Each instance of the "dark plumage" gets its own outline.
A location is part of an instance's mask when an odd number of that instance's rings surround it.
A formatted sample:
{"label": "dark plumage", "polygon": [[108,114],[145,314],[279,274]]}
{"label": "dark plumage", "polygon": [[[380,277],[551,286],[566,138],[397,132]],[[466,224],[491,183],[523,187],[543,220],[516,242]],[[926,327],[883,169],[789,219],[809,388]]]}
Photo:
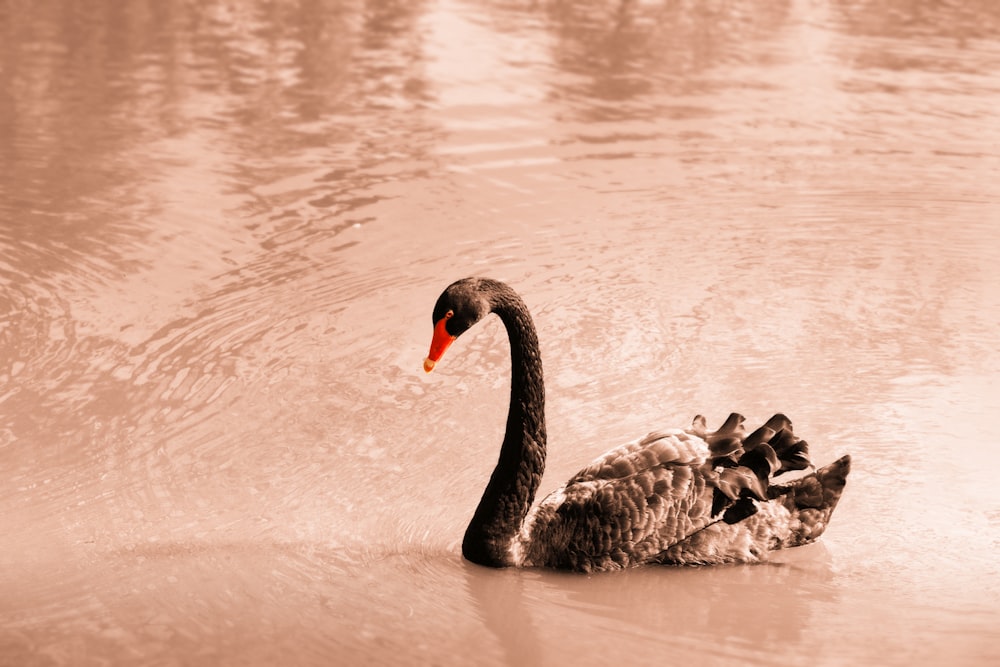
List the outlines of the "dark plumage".
{"label": "dark plumage", "polygon": [[741,415],[732,413],[718,430],[708,432],[706,419],[699,414],[688,429],[661,430],[603,454],[531,509],[544,469],[546,446],[542,368],[535,329],[522,299],[506,284],[485,278],[466,278],[450,285],[439,297],[433,313],[435,332],[425,369],[430,372],[452,341],[486,315],[495,312],[505,324],[511,344],[512,380],[507,425],[499,460],[464,536],[463,553],[470,561],[490,566],[539,566],[584,571],[617,569],[644,564],[706,564],[759,561],[769,550],[801,545],[821,536],[841,495],[850,466],[849,455],[791,482],[775,484],[775,475],[810,468],[807,443],[795,436],[789,419],[778,413],[748,436]]}

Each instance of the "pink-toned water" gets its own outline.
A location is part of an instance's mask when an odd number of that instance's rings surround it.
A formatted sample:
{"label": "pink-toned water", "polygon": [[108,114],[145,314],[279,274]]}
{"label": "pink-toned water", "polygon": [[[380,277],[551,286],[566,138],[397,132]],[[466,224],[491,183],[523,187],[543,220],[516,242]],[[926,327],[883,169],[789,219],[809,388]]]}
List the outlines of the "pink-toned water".
{"label": "pink-toned water", "polygon": [[[0,2],[0,665],[545,664],[979,665],[1000,662],[1000,386],[1000,10],[991,2],[503,2],[473,1]],[[431,376],[422,374],[433,302],[445,284],[472,273],[506,279],[524,295],[536,318],[547,372],[550,448],[545,494],[601,451],[651,430],[737,410],[756,420],[784,410],[821,463],[850,451],[856,463],[844,498],[823,540],[759,566],[642,570],[588,577],[536,571],[491,571],[461,561],[459,542],[495,460],[503,426],[509,366],[502,326],[492,320],[460,339]]]}

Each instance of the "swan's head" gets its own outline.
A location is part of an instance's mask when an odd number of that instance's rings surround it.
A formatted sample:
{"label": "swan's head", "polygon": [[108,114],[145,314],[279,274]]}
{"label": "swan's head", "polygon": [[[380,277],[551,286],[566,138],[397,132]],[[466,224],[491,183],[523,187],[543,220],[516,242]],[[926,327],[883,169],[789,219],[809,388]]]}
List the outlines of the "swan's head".
{"label": "swan's head", "polygon": [[492,310],[489,298],[489,281],[477,278],[468,278],[458,281],[446,288],[436,302],[432,316],[434,331],[429,353],[423,364],[425,372],[431,372],[437,362],[454,340],[488,314]]}

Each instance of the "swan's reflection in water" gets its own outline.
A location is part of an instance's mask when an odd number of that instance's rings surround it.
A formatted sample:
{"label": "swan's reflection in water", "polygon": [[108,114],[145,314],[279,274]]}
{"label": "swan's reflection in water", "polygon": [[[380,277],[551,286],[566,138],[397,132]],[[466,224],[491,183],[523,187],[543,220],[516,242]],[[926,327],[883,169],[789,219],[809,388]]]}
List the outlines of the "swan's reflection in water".
{"label": "swan's reflection in water", "polygon": [[[813,619],[815,609],[837,599],[832,558],[822,541],[810,545],[778,552],[767,563],[716,567],[648,567],[590,575],[539,570],[494,570],[465,563],[464,571],[466,588],[482,623],[489,629],[502,650],[504,665],[539,665],[574,660],[593,662],[598,655],[613,661],[617,648],[606,645],[609,629],[625,645],[640,640],[645,655],[655,654],[657,644],[667,653],[680,647],[703,656],[730,659],[737,653],[744,661],[773,665],[782,645],[796,645]],[[562,649],[558,656],[544,653],[554,640]]]}

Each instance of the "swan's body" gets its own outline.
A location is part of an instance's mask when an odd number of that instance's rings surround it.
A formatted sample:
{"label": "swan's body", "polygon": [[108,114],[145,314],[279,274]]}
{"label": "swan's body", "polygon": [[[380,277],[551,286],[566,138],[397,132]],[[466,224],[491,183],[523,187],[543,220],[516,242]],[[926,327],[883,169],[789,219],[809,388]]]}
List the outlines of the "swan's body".
{"label": "swan's body", "polygon": [[544,470],[546,447],[542,369],[534,326],[522,300],[508,285],[491,279],[469,278],[450,285],[439,298],[433,314],[435,332],[425,369],[429,372],[453,340],[488,313],[496,313],[504,323],[511,341],[512,367],[511,395],[506,432],[498,462],[463,540],[463,555],[473,562],[494,567],[547,567],[584,571],[618,569],[645,564],[708,564],[758,561],[770,550],[812,542],[823,533],[842,492],[850,466],[849,456],[786,484],[774,484],[777,474],[809,468],[806,443],[792,435],[791,422],[780,413],[749,435],[735,412],[715,433],[706,431],[704,417],[696,417],[691,428],[656,432],[602,455],[530,510]]}

